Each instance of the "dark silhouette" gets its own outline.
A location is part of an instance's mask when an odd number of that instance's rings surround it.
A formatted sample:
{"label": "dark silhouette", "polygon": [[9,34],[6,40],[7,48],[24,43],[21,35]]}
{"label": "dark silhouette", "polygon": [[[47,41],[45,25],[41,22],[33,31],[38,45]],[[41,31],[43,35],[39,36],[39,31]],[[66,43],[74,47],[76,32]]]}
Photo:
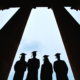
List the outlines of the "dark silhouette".
{"label": "dark silhouette", "polygon": [[56,76],[57,80],[68,80],[67,74],[68,72],[68,68],[65,62],[66,61],[60,60],[60,53],[58,53],[56,54],[55,55],[57,59],[58,60],[54,62],[54,71],[56,72]]}
{"label": "dark silhouette", "polygon": [[27,63],[25,60],[25,55],[27,54],[23,53],[22,52],[20,60],[16,62],[15,67],[14,65],[15,74],[13,80],[23,80],[24,72],[26,71]]}
{"label": "dark silhouette", "polygon": [[40,77],[41,79],[42,80],[52,80],[52,76],[53,70],[52,69],[52,65],[49,60],[48,57],[48,55],[44,55],[43,58],[44,56],[44,63],[42,64]]}
{"label": "dark silhouette", "polygon": [[36,52],[38,51],[33,51],[32,54],[33,58],[28,60],[28,72],[26,80],[38,80],[38,71],[40,64],[39,58],[38,60],[36,57]]}

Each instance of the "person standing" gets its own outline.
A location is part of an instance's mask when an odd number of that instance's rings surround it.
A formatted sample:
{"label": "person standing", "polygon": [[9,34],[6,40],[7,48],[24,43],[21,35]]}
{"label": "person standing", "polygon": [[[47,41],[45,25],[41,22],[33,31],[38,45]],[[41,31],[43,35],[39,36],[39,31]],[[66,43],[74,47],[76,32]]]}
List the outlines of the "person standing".
{"label": "person standing", "polygon": [[40,60],[36,58],[36,52],[38,51],[33,51],[32,53],[32,57],[34,58],[29,59],[28,62],[28,72],[26,80],[38,80],[38,71],[40,64]]}
{"label": "person standing", "polygon": [[25,56],[26,54],[25,53],[21,53],[21,57],[19,61],[17,61],[14,67],[15,72],[13,80],[23,80],[24,73],[26,70],[27,66],[27,62],[25,60]]}
{"label": "person standing", "polygon": [[54,67],[53,67],[56,74],[56,76],[57,80],[68,80],[67,74],[68,72],[68,68],[65,62],[66,61],[60,60],[60,53],[56,53],[55,55],[57,59],[58,60],[54,62]]}
{"label": "person standing", "polygon": [[43,58],[44,56],[44,62],[41,67],[41,71],[40,78],[42,80],[52,80],[52,76],[53,70],[52,69],[52,65],[49,60],[48,57],[48,55],[44,55]]}

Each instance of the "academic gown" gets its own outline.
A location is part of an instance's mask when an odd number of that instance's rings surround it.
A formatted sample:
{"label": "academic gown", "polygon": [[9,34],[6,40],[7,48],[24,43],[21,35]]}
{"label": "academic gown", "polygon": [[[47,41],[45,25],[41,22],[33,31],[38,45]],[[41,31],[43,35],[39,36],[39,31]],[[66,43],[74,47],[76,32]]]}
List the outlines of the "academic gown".
{"label": "academic gown", "polygon": [[35,58],[31,58],[33,59],[29,59],[28,62],[28,72],[26,80],[38,80],[38,70],[40,63],[39,59]]}
{"label": "academic gown", "polygon": [[57,80],[68,80],[67,74],[68,72],[68,68],[66,64],[63,60],[58,60],[60,61],[55,61],[54,64],[54,71],[56,72],[56,76]]}
{"label": "academic gown", "polygon": [[13,80],[23,80],[24,73],[26,69],[27,65],[27,62],[25,61],[17,61],[14,67],[15,71],[14,77]]}
{"label": "academic gown", "polygon": [[52,68],[52,64],[50,63],[46,64],[43,64],[41,68],[41,72],[40,76],[41,80],[52,80],[52,75],[53,71]]}

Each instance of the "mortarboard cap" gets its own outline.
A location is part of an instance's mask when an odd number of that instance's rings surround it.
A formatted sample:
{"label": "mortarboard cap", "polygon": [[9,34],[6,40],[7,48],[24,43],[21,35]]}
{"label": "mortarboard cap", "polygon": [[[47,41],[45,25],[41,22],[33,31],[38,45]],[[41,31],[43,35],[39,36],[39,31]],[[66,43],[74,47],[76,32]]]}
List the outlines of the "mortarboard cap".
{"label": "mortarboard cap", "polygon": [[55,56],[60,56],[61,53],[56,53]]}
{"label": "mortarboard cap", "polygon": [[45,55],[42,57],[46,58],[50,55]]}
{"label": "mortarboard cap", "polygon": [[33,51],[32,54],[36,54],[37,51]]}
{"label": "mortarboard cap", "polygon": [[27,55],[24,53],[19,54],[22,56],[23,56]]}

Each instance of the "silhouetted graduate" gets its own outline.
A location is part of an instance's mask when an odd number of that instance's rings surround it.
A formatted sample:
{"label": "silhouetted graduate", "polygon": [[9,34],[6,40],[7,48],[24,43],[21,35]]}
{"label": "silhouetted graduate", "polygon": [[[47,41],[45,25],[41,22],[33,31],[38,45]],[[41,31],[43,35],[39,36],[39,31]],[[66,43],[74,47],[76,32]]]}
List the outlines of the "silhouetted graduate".
{"label": "silhouetted graduate", "polygon": [[48,55],[44,55],[43,58],[44,56],[44,62],[41,67],[41,72],[40,76],[41,80],[52,80],[52,72],[53,74],[52,65],[50,62],[48,58]]}
{"label": "silhouetted graduate", "polygon": [[26,80],[38,80],[38,71],[40,64],[39,58],[38,60],[36,57],[36,52],[38,51],[33,51],[32,54],[33,58],[28,60],[28,72]]}
{"label": "silhouetted graduate", "polygon": [[25,60],[25,56],[26,54],[25,53],[21,53],[21,57],[19,61],[17,61],[14,67],[15,73],[13,80],[23,80],[24,73],[26,70],[27,65],[28,65],[26,61]]}
{"label": "silhouetted graduate", "polygon": [[57,59],[58,60],[54,62],[54,71],[56,72],[56,76],[57,80],[68,80],[67,74],[68,72],[68,68],[65,62],[66,61],[60,60],[60,53],[58,53],[56,54],[55,55]]}

